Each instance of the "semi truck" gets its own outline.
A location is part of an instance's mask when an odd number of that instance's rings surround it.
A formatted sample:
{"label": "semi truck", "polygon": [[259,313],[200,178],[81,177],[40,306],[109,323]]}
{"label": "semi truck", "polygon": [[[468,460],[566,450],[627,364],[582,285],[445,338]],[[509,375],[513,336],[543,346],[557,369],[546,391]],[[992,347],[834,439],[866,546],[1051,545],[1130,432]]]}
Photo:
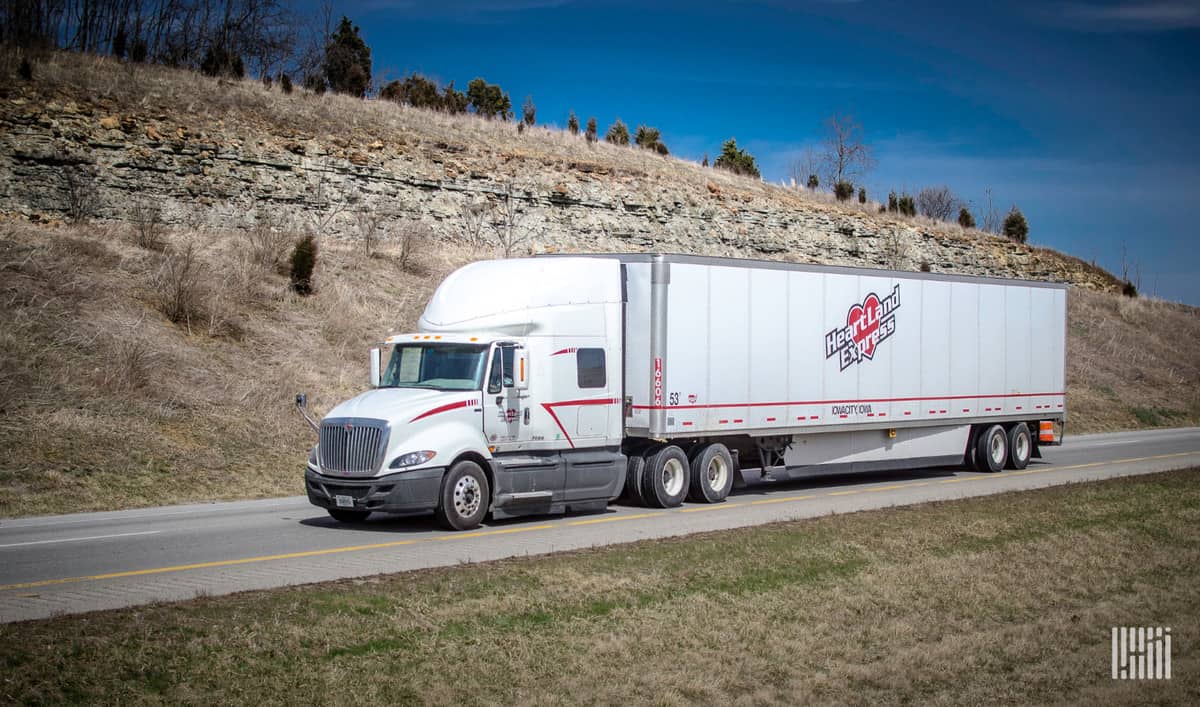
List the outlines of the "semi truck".
{"label": "semi truck", "polygon": [[963,464],[985,472],[1024,468],[1044,445],[1060,443],[1065,418],[1066,285],[1047,282],[667,254],[550,255],[476,262],[454,271],[437,287],[413,332],[392,334],[369,350],[371,388],[333,408],[318,424],[307,412],[302,394],[296,404],[318,434],[304,474],[308,499],[341,522],[358,522],[373,513],[432,513],[447,528],[464,531],[491,517],[601,510],[620,496],[645,506],[670,508],[685,502],[720,503],[752,473],[773,482],[835,472],[880,471]]}

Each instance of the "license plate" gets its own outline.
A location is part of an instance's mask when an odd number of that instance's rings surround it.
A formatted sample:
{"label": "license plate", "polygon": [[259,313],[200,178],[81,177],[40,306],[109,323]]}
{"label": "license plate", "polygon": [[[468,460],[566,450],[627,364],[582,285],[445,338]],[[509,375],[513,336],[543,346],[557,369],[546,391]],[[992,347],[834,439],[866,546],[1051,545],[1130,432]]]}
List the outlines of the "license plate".
{"label": "license plate", "polygon": [[354,508],[354,499],[352,496],[344,495],[336,495],[335,500],[336,506],[340,508]]}

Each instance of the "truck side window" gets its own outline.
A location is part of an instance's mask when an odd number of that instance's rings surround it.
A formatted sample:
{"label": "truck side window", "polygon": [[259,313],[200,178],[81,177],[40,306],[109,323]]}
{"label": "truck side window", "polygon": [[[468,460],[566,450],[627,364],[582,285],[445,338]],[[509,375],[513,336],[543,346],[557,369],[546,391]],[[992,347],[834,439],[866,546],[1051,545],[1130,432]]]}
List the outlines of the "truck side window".
{"label": "truck side window", "polygon": [[497,350],[493,356],[488,378],[488,385],[487,392],[490,394],[497,394],[501,392],[502,388],[502,358],[501,351]]}
{"label": "truck side window", "polygon": [[578,348],[577,353],[577,375],[578,385],[580,389],[593,388],[604,388],[606,384],[605,359],[604,350],[600,348]]}
{"label": "truck side window", "polygon": [[503,387],[510,387],[514,385],[513,379],[514,347],[510,345],[502,345],[497,349],[493,359],[488,381],[488,394],[500,393]]}

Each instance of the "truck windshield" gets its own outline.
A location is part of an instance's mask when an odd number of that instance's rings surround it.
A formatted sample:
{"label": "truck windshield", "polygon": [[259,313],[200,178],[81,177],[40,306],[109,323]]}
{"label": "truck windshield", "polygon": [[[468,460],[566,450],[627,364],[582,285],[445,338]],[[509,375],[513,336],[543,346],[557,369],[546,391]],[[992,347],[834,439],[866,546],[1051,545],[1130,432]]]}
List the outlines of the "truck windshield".
{"label": "truck windshield", "polygon": [[487,347],[486,345],[442,344],[397,344],[383,350],[388,362],[380,381],[380,387],[406,387],[445,390],[481,390]]}

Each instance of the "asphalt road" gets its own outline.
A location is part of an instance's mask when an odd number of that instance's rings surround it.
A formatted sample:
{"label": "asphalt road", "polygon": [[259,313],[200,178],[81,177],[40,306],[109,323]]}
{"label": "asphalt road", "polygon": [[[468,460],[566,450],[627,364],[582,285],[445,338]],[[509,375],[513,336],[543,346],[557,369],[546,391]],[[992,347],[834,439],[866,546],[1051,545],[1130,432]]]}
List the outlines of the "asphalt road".
{"label": "asphalt road", "polygon": [[439,530],[430,517],[402,518],[377,515],[363,524],[339,525],[303,497],[180,506],[125,511],[0,520],[0,621],[7,622],[227,593],[598,546],[809,517],[1200,466],[1200,428],[1070,437],[1062,447],[1048,449],[1024,471],[983,474],[951,469],[833,477],[800,482],[754,483],[717,505],[689,504],[665,511],[619,505],[597,514],[537,517],[491,523],[476,531],[455,533]]}

